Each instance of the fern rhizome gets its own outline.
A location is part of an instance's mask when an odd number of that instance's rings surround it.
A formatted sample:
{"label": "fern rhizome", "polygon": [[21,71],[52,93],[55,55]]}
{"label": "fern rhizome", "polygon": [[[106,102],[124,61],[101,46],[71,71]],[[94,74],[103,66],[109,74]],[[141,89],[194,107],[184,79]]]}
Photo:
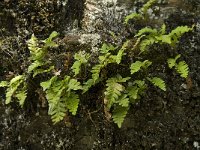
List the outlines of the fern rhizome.
{"label": "fern rhizome", "polygon": [[[82,50],[74,54],[74,62],[71,63],[71,70],[63,75],[60,75],[60,72],[55,70],[55,65],[49,57],[49,48],[58,48],[58,44],[53,40],[58,36],[58,32],[53,32],[46,40],[38,40],[33,34],[30,40],[28,40],[28,48],[30,52],[30,64],[27,69],[28,73],[21,74],[16,76],[9,81],[0,81],[0,87],[6,87],[6,98],[5,103],[9,104],[12,100],[17,99],[22,107],[27,97],[27,76],[34,78],[45,74],[48,80],[44,81],[40,81],[40,87],[37,88],[43,88],[48,105],[48,112],[54,123],[61,121],[69,111],[72,115],[76,114],[81,100],[81,96],[87,92],[87,94],[93,94],[88,90],[98,85],[96,84],[101,82],[102,87],[100,88],[103,92],[103,97],[102,101],[105,113],[109,113],[116,124],[121,127],[124,120],[132,104],[136,103],[145,93],[146,90],[153,85],[163,91],[168,90],[164,80],[160,77],[158,72],[152,72],[152,68],[158,63],[148,57],[150,53],[154,52],[158,47],[153,45],[166,45],[174,51],[182,35],[187,32],[193,30],[193,27],[184,26],[180,26],[174,29],[170,32],[166,32],[166,26],[164,23],[160,28],[160,29],[147,27],[140,29],[132,39],[127,40],[120,45],[118,44],[104,43],[99,50],[98,62],[96,64],[92,63],[92,59],[91,55]],[[163,58],[161,64],[168,64],[169,69],[175,69],[178,74],[185,79],[189,73],[189,68],[185,61],[179,61],[181,55],[176,52],[177,55],[172,58]],[[157,0],[149,0],[139,11],[139,13],[133,13],[125,18],[126,24],[130,19],[141,18],[145,18],[149,7],[154,4]],[[86,78],[81,76],[83,67],[85,72],[88,73]]]}

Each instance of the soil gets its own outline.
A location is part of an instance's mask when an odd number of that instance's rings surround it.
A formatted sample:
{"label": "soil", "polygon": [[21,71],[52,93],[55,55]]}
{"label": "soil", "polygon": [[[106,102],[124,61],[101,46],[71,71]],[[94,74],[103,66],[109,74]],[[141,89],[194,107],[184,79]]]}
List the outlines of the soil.
{"label": "soil", "polygon": [[175,73],[170,71],[164,77],[167,84],[167,92],[163,92],[153,87],[148,90],[146,94],[140,101],[131,107],[122,127],[120,129],[113,123],[107,120],[102,107],[102,99],[98,89],[92,89],[93,95],[85,98],[80,107],[76,116],[72,116],[66,117],[64,121],[57,124],[53,125],[50,118],[47,114],[47,108],[31,111],[25,111],[14,104],[10,106],[5,106],[3,100],[0,105],[0,149],[5,150],[91,150],[148,150],[152,149],[167,150],[196,150],[200,149],[200,39],[200,15],[194,5],[194,12],[186,13],[180,10],[172,14],[165,21],[170,29],[180,25],[190,25],[195,24],[196,26],[194,31],[183,36],[181,39],[178,50],[190,67],[190,75],[186,80],[182,79]]}

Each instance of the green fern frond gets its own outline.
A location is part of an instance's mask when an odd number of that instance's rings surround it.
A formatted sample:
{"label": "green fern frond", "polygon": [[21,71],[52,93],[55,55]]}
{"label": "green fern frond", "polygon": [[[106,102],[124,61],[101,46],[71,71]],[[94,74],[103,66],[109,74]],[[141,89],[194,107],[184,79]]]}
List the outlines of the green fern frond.
{"label": "green fern frond", "polygon": [[161,90],[166,91],[166,89],[165,80],[164,82],[161,78],[155,77],[151,78],[147,78],[150,82],[161,89]]}
{"label": "green fern frond", "polygon": [[56,100],[55,99],[56,103],[49,103],[49,109],[48,114],[51,115],[51,118],[54,124],[59,122],[59,121],[63,120],[64,116],[65,118],[66,112],[66,108],[64,99],[60,98],[61,99]]}
{"label": "green fern frond", "polygon": [[118,103],[120,106],[124,107],[128,107],[129,105],[129,99],[127,94],[123,94],[118,98],[120,99],[116,99],[118,100],[114,103]]}
{"label": "green fern frond", "polygon": [[58,34],[58,33],[54,31],[48,38],[42,41],[45,44],[41,45],[41,43],[39,46],[39,42],[37,38],[33,35],[32,35],[30,40],[28,40],[28,47],[30,51],[31,57],[30,55],[30,60],[32,60],[32,64],[28,67],[28,73],[34,72],[33,73],[33,77],[34,77],[39,74],[47,72],[51,72],[50,71],[55,68],[52,66],[49,67],[50,63],[46,58],[47,54],[47,49],[50,47],[57,47],[58,45],[53,41],[52,41]]}
{"label": "green fern frond", "polygon": [[90,56],[90,55],[86,53],[86,54],[81,51],[80,52],[75,54],[74,57],[75,61],[76,60],[71,68],[74,73],[74,76],[78,75],[80,73],[81,67],[82,64],[86,64],[87,63]]}
{"label": "green fern frond", "polygon": [[128,20],[136,19],[140,19],[144,17],[140,14],[136,13],[131,13],[131,14],[125,17],[125,19],[124,23],[126,24],[130,21]]}
{"label": "green fern frond", "polygon": [[7,87],[9,84],[9,82],[7,81],[1,81],[0,83],[0,87]]}
{"label": "green fern frond", "polygon": [[142,8],[140,8],[139,12],[141,13],[134,13],[136,12],[129,14],[131,15],[126,16],[125,19],[124,23],[127,24],[129,20],[134,19],[144,19],[145,17],[146,14],[147,16],[147,10],[158,0],[150,0],[145,4],[144,4]]}
{"label": "green fern frond", "polygon": [[146,27],[144,28],[143,28],[140,30],[138,32],[135,36],[135,37],[139,37],[145,34],[149,34],[154,35],[158,34],[158,31],[156,29],[148,28],[150,27]]}
{"label": "green fern frond", "polygon": [[74,115],[75,115],[78,107],[79,101],[78,95],[73,91],[75,91],[81,89],[82,89],[82,87],[79,82],[75,79],[71,79],[71,77],[69,76],[65,76],[63,80],[57,78],[59,77],[55,76],[50,79],[50,80],[43,82],[40,84],[43,88],[43,89],[46,93],[46,98],[49,104],[49,113],[52,117],[52,121],[55,123],[62,120],[64,117],[66,113],[67,109]]}
{"label": "green fern frond", "polygon": [[41,82],[40,85],[43,89],[43,91],[45,91],[50,88],[53,82],[57,80],[57,76],[53,76],[51,79],[44,82]]}
{"label": "green fern frond", "polygon": [[121,127],[123,122],[126,116],[129,109],[129,107],[116,106],[113,111],[112,117],[115,124],[116,123],[117,124],[120,129]]}
{"label": "green fern frond", "polygon": [[79,100],[80,102],[79,97],[76,93],[72,92],[71,93],[69,97],[67,97],[66,102],[67,109],[70,110],[68,111],[72,113],[72,115],[76,115],[77,110],[78,108],[79,102]]}
{"label": "green fern frond", "polygon": [[124,78],[123,79],[120,75],[116,75],[118,76],[110,78],[105,82],[107,82],[106,86],[107,86],[105,93],[105,96],[108,101],[107,106],[110,110],[110,108],[119,98],[122,94],[122,93],[125,89],[125,88],[122,84],[118,84],[121,83],[125,82],[130,79],[130,77]]}
{"label": "green fern frond", "polygon": [[138,95],[139,89],[137,86],[129,86],[127,89],[129,97],[134,100],[138,99]]}
{"label": "green fern frond", "polygon": [[177,71],[180,75],[181,77],[186,78],[187,78],[187,77],[189,73],[189,68],[185,61],[180,61],[175,67]]}
{"label": "green fern frond", "polygon": [[187,77],[189,73],[189,68],[185,61],[180,61],[179,63],[175,62],[182,56],[179,54],[174,58],[169,58],[167,61],[169,67],[171,70],[174,66],[176,70],[180,75],[181,77],[186,78],[187,78]]}
{"label": "green fern frond", "polygon": [[48,72],[52,71],[54,68],[54,66],[51,66],[47,69],[38,69],[34,70],[33,77],[37,76],[36,75]]}
{"label": "green fern frond", "polygon": [[148,50],[149,46],[150,46],[157,42],[155,38],[151,37],[147,38],[149,39],[145,39],[141,41],[140,46],[140,51],[143,52],[147,50]]}
{"label": "green fern frond", "polygon": [[24,89],[22,90],[17,92],[17,94],[15,96],[19,101],[20,106],[23,106],[26,98],[27,98],[27,93],[26,89]]}
{"label": "green fern frond", "polygon": [[48,38],[43,41],[45,43],[44,47],[46,48],[51,47],[58,47],[58,45],[52,40],[55,38],[59,35],[59,33],[55,31],[53,31]]}
{"label": "green fern frond", "polygon": [[158,1],[156,0],[149,0],[146,4],[145,3],[141,9],[140,8],[141,11],[144,15],[147,14],[147,10],[156,2]]}
{"label": "green fern frond", "polygon": [[101,48],[100,51],[102,54],[107,54],[108,52],[113,51],[117,49],[117,47],[115,47],[111,44],[108,44],[104,43]]}
{"label": "green fern frond", "polygon": [[4,81],[3,81],[0,83],[0,87],[7,87],[6,94],[6,99],[5,103],[8,104],[11,102],[12,98],[13,97],[17,98],[19,101],[20,106],[23,106],[25,100],[27,96],[27,86],[25,82],[25,76],[23,75],[19,75],[15,77],[10,80],[10,82]]}
{"label": "green fern frond", "polygon": [[137,61],[134,63],[132,63],[130,68],[131,70],[131,74],[133,74],[139,71],[141,68],[142,67],[146,69],[148,67],[153,63],[148,60],[146,60],[142,62],[141,61]]}
{"label": "green fern frond", "polygon": [[95,65],[92,69],[91,71],[92,73],[92,78],[94,81],[94,82],[98,80],[99,78],[100,73],[101,69],[105,66],[101,64],[97,64],[99,65]]}
{"label": "green fern frond", "polygon": [[163,24],[159,32],[162,36],[163,35],[166,33],[166,26],[167,25]]}
{"label": "green fern frond", "polygon": [[177,59],[178,59],[182,56],[179,54],[174,58],[169,58],[167,61],[169,68],[172,69],[175,65],[176,67],[176,63]]}
{"label": "green fern frond", "polygon": [[67,91],[70,92],[72,90],[78,90],[82,89],[82,86],[80,85],[80,81],[79,83],[76,79],[70,79],[68,84],[68,88]]}

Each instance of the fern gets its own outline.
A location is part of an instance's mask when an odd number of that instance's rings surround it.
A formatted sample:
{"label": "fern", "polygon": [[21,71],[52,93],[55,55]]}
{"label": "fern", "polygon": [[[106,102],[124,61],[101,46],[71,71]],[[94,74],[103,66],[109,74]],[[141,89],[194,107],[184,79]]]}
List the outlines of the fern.
{"label": "fern", "polygon": [[84,64],[86,64],[87,63],[90,56],[89,54],[84,54],[81,50],[80,52],[75,54],[74,57],[75,61],[76,60],[71,68],[74,73],[74,76],[78,75],[81,69],[81,65]]}
{"label": "fern", "polygon": [[10,80],[10,82],[4,81],[3,80],[0,84],[0,87],[7,87],[6,94],[6,99],[5,103],[8,104],[11,102],[12,98],[13,97],[17,98],[19,101],[20,106],[23,106],[25,100],[27,96],[27,89],[26,85],[27,86],[25,82],[25,76],[23,75],[19,75],[15,77]]}
{"label": "fern", "polygon": [[178,59],[182,56],[179,54],[173,59],[174,58],[170,58],[167,60],[169,68],[172,69],[174,66],[176,70],[180,75],[181,77],[186,78],[187,78],[187,77],[189,73],[189,68],[185,61],[181,61],[178,63],[177,64],[177,59]]}
{"label": "fern", "polygon": [[135,36],[135,37],[139,37],[145,34],[157,35],[158,31],[156,29],[148,28],[150,27],[146,27],[144,28],[143,28],[140,30],[138,32]]}
{"label": "fern", "polygon": [[117,124],[120,129],[121,127],[125,117],[126,116],[129,109],[129,107],[116,106],[113,111],[113,115],[112,116],[114,123],[116,123]]}
{"label": "fern", "polygon": [[79,100],[80,102],[79,97],[76,93],[72,92],[66,101],[66,105],[69,110],[70,113],[71,111],[72,115],[76,115],[77,110],[78,108],[79,102]]}
{"label": "fern", "polygon": [[112,55],[111,52],[117,50],[117,48],[110,44],[105,44],[105,42],[100,50],[100,51],[102,55],[99,56],[99,64],[96,65],[92,67],[91,74],[92,72],[92,79],[90,79],[86,82],[84,83],[83,90],[84,88],[83,93],[87,92],[89,89],[91,87],[97,83],[98,83],[100,79],[100,74],[101,70],[107,66],[108,64],[115,63],[120,64],[121,62],[122,57],[125,55],[124,51],[125,51],[129,43],[129,41],[128,41],[123,44],[121,49],[118,51],[117,55]]}
{"label": "fern", "polygon": [[0,87],[7,87],[9,83],[6,81],[1,81],[0,83]]}
{"label": "fern", "polygon": [[171,31],[171,33],[169,33],[169,35],[172,40],[172,45],[174,45],[178,43],[179,41],[179,39],[183,34],[193,30],[193,27],[189,28],[191,27],[185,26],[178,26],[177,28]]}
{"label": "fern", "polygon": [[145,4],[144,4],[142,8],[140,10],[143,14],[144,15],[148,14],[147,13],[147,10],[158,0],[150,0]]}
{"label": "fern", "polygon": [[177,71],[180,75],[181,77],[186,78],[187,78],[187,77],[189,73],[189,68],[185,61],[180,61],[175,67]]}
{"label": "fern", "polygon": [[165,80],[164,82],[161,78],[155,77],[151,78],[147,78],[150,82],[161,89],[161,90],[166,91],[166,89]]}
{"label": "fern", "polygon": [[125,24],[127,24],[129,20],[134,19],[145,19],[145,18],[147,14],[147,10],[158,0],[149,0],[148,2],[144,4],[142,8],[140,8],[139,12],[141,13],[134,13],[136,12],[129,14],[131,15],[126,16],[125,19]]}
{"label": "fern", "polygon": [[135,13],[132,13],[129,15],[125,17],[125,19],[124,23],[126,24],[130,21],[128,20],[136,19],[140,19],[144,17],[140,14],[133,12]]}
{"label": "fern", "polygon": [[75,115],[78,108],[79,101],[79,97],[78,96],[74,91],[76,91],[82,89],[79,82],[75,79],[71,79],[69,76],[65,76],[63,80],[58,79],[58,77],[57,76],[53,76],[50,80],[43,82],[40,84],[43,88],[43,89],[46,93],[46,97],[49,104],[49,109],[48,113],[52,116],[52,120],[55,124],[56,123],[62,120],[66,114],[67,109],[68,110],[74,115]]}
{"label": "fern", "polygon": [[40,46],[39,43],[40,43],[38,39],[34,36],[34,34],[32,35],[30,40],[28,40],[28,47],[30,51],[31,57],[30,55],[30,60],[32,60],[33,61],[31,65],[28,68],[28,73],[34,72],[33,77],[34,77],[39,74],[47,72],[49,72],[55,68],[52,66],[48,67],[47,69],[43,69],[43,67],[49,66],[49,62],[46,59],[47,53],[47,49],[51,47],[57,47],[58,45],[53,41],[52,41],[58,34],[59,33],[55,32],[56,31],[52,32],[50,36],[46,39],[42,41],[40,41],[44,43],[43,46]]}
{"label": "fern", "polygon": [[131,74],[133,74],[137,72],[142,68],[140,67],[146,68],[152,64],[153,63],[148,60],[146,60],[142,62],[141,61],[137,61],[134,63],[132,63],[130,68],[131,70]]}
{"label": "fern", "polygon": [[120,75],[116,75],[118,76],[110,78],[105,82],[107,82],[106,86],[107,86],[105,93],[105,98],[108,100],[107,107],[108,108],[110,109],[113,104],[119,99],[122,94],[122,93],[125,89],[125,87],[121,84],[119,83],[123,83],[130,79],[130,77],[124,78],[123,79]]}

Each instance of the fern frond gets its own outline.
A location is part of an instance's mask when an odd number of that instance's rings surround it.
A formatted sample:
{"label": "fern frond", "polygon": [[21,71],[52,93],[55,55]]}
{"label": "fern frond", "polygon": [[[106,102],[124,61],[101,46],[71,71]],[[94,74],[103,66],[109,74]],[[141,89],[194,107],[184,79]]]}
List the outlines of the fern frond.
{"label": "fern frond", "polygon": [[96,82],[92,79],[91,79],[87,80],[87,81],[83,83],[83,89],[82,87],[83,91],[83,94],[89,90],[92,86],[96,84]]}
{"label": "fern frond", "polygon": [[125,19],[124,23],[126,24],[130,21],[128,20],[137,19],[138,19],[142,18],[142,15],[137,13],[131,13],[131,14],[125,17]]}
{"label": "fern frond", "polygon": [[181,77],[186,78],[187,78],[187,77],[189,73],[189,68],[185,61],[180,61],[175,67],[177,71],[180,75]]}
{"label": "fern frond", "polygon": [[71,93],[69,97],[67,97],[66,102],[66,106],[70,113],[71,111],[72,115],[76,115],[77,110],[78,108],[79,102],[79,100],[80,102],[79,97],[76,93],[72,92]]}
{"label": "fern frond", "polygon": [[27,98],[27,93],[26,89],[24,89],[22,90],[17,92],[17,94],[15,96],[19,101],[20,106],[23,106],[26,98]]}
{"label": "fern frond", "polygon": [[46,48],[51,47],[58,47],[58,45],[52,40],[55,38],[59,35],[59,33],[55,31],[53,31],[48,38],[43,41],[45,43],[44,47]]}
{"label": "fern frond", "polygon": [[129,107],[116,106],[113,111],[112,117],[115,124],[116,123],[120,129],[121,127],[123,122],[127,114]]}
{"label": "fern frond", "polygon": [[140,42],[140,51],[143,52],[147,50],[148,50],[149,46],[150,46],[157,42],[155,38],[151,37],[150,37],[146,39],[145,39]]}
{"label": "fern frond", "polygon": [[138,95],[139,89],[137,86],[129,86],[127,89],[129,97],[134,100],[138,99]]}
{"label": "fern frond", "polygon": [[151,78],[147,78],[150,82],[161,89],[161,90],[166,91],[166,89],[165,80],[164,82],[161,78],[155,77]]}
{"label": "fern frond", "polygon": [[141,61],[137,61],[134,63],[132,63],[130,68],[131,70],[131,74],[133,74],[137,72],[142,68],[140,67],[146,68],[152,64],[153,63],[148,60],[146,60],[142,62]]}
{"label": "fern frond", "polygon": [[53,76],[51,79],[44,82],[41,82],[40,85],[43,89],[43,91],[45,91],[50,88],[53,82],[57,80],[57,76]]}
{"label": "fern frond", "polygon": [[182,56],[179,54],[173,59],[174,58],[170,58],[167,60],[169,68],[172,69],[176,64],[177,59],[178,59]]}
{"label": "fern frond", "polygon": [[33,77],[37,76],[36,75],[48,72],[52,71],[54,68],[54,66],[51,66],[47,69],[38,69],[34,70]]}
{"label": "fern frond", "polygon": [[102,54],[106,54],[110,52],[111,51],[113,51],[117,49],[119,47],[115,47],[111,44],[108,44],[104,43],[101,48],[100,51]]}
{"label": "fern frond", "polygon": [[105,82],[107,82],[106,86],[107,86],[105,93],[105,96],[108,101],[107,106],[110,110],[110,108],[119,98],[122,94],[122,93],[125,89],[125,88],[122,84],[118,84],[121,83],[125,82],[130,79],[130,77],[124,78],[123,79],[120,75],[116,75],[118,76],[110,78]]}
{"label": "fern frond", "polygon": [[150,0],[145,4],[144,4],[142,8],[140,10],[144,15],[147,14],[147,10],[158,0]]}
{"label": "fern frond", "polygon": [[17,76],[12,79],[11,80],[8,86],[6,94],[6,102],[4,103],[9,104],[11,101],[12,97],[16,91],[17,91],[19,87],[24,81],[24,75],[19,75]]}
{"label": "fern frond", "polygon": [[70,92],[72,90],[78,90],[82,89],[82,86],[80,85],[80,81],[79,83],[76,79],[70,79],[68,84],[68,88],[67,91]]}
{"label": "fern frond", "polygon": [[123,94],[118,98],[120,99],[116,99],[118,100],[114,103],[118,103],[120,106],[124,107],[128,107],[129,105],[129,99],[127,94]]}
{"label": "fern frond", "polygon": [[31,65],[28,68],[28,73],[34,72],[33,73],[33,77],[34,77],[39,74],[47,72],[49,72],[55,67],[51,66],[49,68],[49,63],[46,59],[47,53],[47,49],[50,47],[57,47],[58,45],[53,41],[52,41],[58,34],[58,33],[54,31],[48,38],[42,41],[44,44],[41,46],[39,46],[39,42],[37,38],[33,35],[32,36],[30,40],[28,40],[28,47],[30,51],[31,57],[30,55],[30,60],[32,60],[33,61]]}
{"label": "fern frond", "polygon": [[59,99],[55,101],[57,102],[55,103],[49,103],[49,109],[48,114],[51,115],[51,118],[54,124],[59,122],[59,121],[63,120],[64,116],[65,118],[66,112],[66,108],[64,99]]}
{"label": "fern frond", "polygon": [[167,25],[163,24],[159,32],[162,36],[163,35],[166,33],[166,26]]}
{"label": "fern frond", "polygon": [[144,28],[143,28],[140,30],[138,32],[135,36],[135,37],[139,37],[145,34],[149,34],[154,35],[158,34],[158,31],[156,29],[148,28],[150,27],[146,27]]}
{"label": "fern frond", "polygon": [[175,44],[179,42],[179,38],[185,33],[193,30],[193,27],[191,28],[187,26],[178,26],[178,27],[170,32],[169,35],[171,38],[172,40],[173,38],[173,44]]}
{"label": "fern frond", "polygon": [[9,84],[9,82],[7,81],[1,81],[0,83],[0,87],[7,87]]}
{"label": "fern frond", "polygon": [[90,56],[89,54],[86,54],[81,51],[80,52],[75,54],[74,57],[75,61],[76,60],[71,68],[74,73],[74,76],[78,75],[81,69],[81,65],[84,64],[86,64],[87,63]]}

